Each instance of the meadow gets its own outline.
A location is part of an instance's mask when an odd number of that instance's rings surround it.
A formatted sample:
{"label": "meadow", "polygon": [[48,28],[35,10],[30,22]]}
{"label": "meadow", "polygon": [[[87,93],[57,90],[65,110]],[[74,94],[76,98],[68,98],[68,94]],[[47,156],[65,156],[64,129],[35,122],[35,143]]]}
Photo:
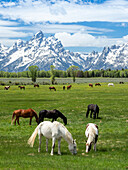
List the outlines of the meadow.
{"label": "meadow", "polygon": [[[128,169],[128,109],[127,105],[128,99],[128,83],[120,84],[116,81],[114,87],[108,87],[107,85],[108,79],[105,83],[105,78],[104,81],[100,80],[97,82],[101,82],[101,86],[90,88],[86,82],[80,83],[72,83],[72,88],[69,90],[63,90],[63,84],[55,85],[57,91],[49,91],[49,85],[42,85],[38,88],[34,88],[33,85],[26,85],[26,90],[21,90],[15,85],[11,85],[10,90],[4,90],[4,86],[0,86],[0,169],[71,169],[81,169],[86,170],[96,169],[94,170]],[[77,155],[72,155],[68,149],[68,143],[62,138],[61,145],[61,156],[57,156],[57,141],[54,151],[54,156],[50,156],[51,146],[51,141],[49,141],[49,150],[47,154],[45,150],[46,145],[45,138],[42,138],[41,152],[38,154],[38,138],[37,136],[33,149],[27,144],[27,141],[33,132],[37,125],[34,117],[32,120],[32,126],[29,125],[29,119],[20,118],[20,126],[11,125],[11,120],[13,111],[19,109],[27,109],[30,108],[34,109],[38,114],[40,110],[46,109],[49,110],[58,109],[67,117],[68,123],[66,127],[71,133],[74,139],[76,139],[77,145]],[[85,153],[85,145],[86,143],[85,130],[87,123],[96,123],[99,128],[99,136],[97,144],[97,151],[94,153],[93,147],[89,153]],[[97,104],[100,109],[99,118],[97,119],[86,118],[87,105],[92,103]],[[62,123],[64,122],[59,118],[57,120]]]}

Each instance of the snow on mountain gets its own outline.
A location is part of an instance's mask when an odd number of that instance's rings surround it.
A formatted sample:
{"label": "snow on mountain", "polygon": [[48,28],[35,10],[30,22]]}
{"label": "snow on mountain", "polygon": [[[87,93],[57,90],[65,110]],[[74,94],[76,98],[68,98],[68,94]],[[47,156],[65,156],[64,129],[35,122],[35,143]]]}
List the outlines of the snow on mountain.
{"label": "snow on mountain", "polygon": [[73,65],[77,66],[82,70],[104,69],[117,69],[128,68],[128,43],[119,46],[115,45],[111,47],[104,47],[102,53],[100,53],[93,51],[93,52],[89,54],[77,53],[70,52],[69,50],[65,50],[63,46],[60,41],[53,36],[47,38],[43,35],[42,31],[40,31],[34,35],[30,40],[24,43],[22,40],[18,40],[9,48],[6,47],[0,44],[0,70],[12,72],[15,71],[15,72],[27,70],[29,66],[33,65],[37,65],[38,66],[40,70],[50,70],[50,65],[54,65],[56,69],[63,70],[68,70],[66,69]]}

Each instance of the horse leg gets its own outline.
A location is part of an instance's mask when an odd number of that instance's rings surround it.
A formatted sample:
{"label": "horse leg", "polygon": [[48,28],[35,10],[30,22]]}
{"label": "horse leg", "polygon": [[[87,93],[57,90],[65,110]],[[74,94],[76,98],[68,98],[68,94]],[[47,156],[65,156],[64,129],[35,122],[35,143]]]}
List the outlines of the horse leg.
{"label": "horse leg", "polygon": [[96,151],[96,143],[94,143],[94,151]]}
{"label": "horse leg", "polygon": [[14,125],[16,125],[16,119],[18,118],[15,118]]}
{"label": "horse leg", "polygon": [[90,118],[92,118],[92,115],[93,111],[91,110]]}
{"label": "horse leg", "polygon": [[20,125],[19,122],[19,117],[16,118],[18,125]]}
{"label": "horse leg", "polygon": [[93,119],[97,118],[96,117],[96,111],[94,111],[93,115]]}
{"label": "horse leg", "polygon": [[42,151],[41,150],[41,146],[42,136],[40,132],[39,137],[39,145],[38,152]]}
{"label": "horse leg", "polygon": [[54,136],[52,139],[52,144],[51,155],[52,157],[54,150],[55,146],[55,142],[56,140]]}
{"label": "horse leg", "polygon": [[59,138],[58,141],[58,154],[61,155],[60,148],[61,142],[61,138]]}
{"label": "horse leg", "polygon": [[29,125],[31,125],[32,119],[32,117],[30,117],[30,120]]}
{"label": "horse leg", "polygon": [[48,139],[46,137],[46,152],[48,152]]}
{"label": "horse leg", "polygon": [[97,113],[97,120],[98,118],[98,111]]}
{"label": "horse leg", "polygon": [[94,147],[94,151],[96,151],[96,144],[98,139],[98,135],[96,135],[95,140]]}

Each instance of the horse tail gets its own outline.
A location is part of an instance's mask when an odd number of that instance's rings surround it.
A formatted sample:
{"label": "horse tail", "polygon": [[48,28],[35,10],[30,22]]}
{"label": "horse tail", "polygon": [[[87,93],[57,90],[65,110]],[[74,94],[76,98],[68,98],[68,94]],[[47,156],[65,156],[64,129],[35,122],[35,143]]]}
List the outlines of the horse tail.
{"label": "horse tail", "polygon": [[15,116],[15,112],[13,112],[11,124],[12,126],[13,122]]}
{"label": "horse tail", "polygon": [[40,127],[40,123],[35,129],[31,136],[28,140],[28,145],[29,143],[30,147],[33,147],[36,136],[37,136],[38,130]]}

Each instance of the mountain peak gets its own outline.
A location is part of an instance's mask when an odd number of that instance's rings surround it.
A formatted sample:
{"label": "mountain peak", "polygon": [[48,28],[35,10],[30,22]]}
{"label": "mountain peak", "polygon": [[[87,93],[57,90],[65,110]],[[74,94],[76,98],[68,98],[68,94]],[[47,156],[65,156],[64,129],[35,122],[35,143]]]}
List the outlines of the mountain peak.
{"label": "mountain peak", "polygon": [[43,32],[41,30],[35,34],[34,37],[34,38],[38,39],[39,38],[43,38],[44,36]]}
{"label": "mountain peak", "polygon": [[44,36],[42,31],[39,31],[34,35],[32,39],[31,39],[26,43],[25,43],[21,40],[17,40],[15,44],[11,47],[9,49],[4,47],[1,43],[0,46],[0,69],[4,71],[10,71],[10,72],[14,71],[19,72],[26,71],[30,65],[36,65],[42,70],[48,71],[50,69],[50,65],[54,65],[56,69],[63,70],[67,70],[71,65],[75,65],[77,66],[82,70],[109,69],[107,68],[113,69],[117,69],[128,68],[128,45],[127,43],[123,45],[117,46],[119,45],[114,45],[111,47],[104,47],[103,51],[100,53],[93,51],[92,53],[88,54],[81,54],[70,52],[69,50],[65,50],[63,46],[60,41],[53,36],[47,38],[45,37]]}

